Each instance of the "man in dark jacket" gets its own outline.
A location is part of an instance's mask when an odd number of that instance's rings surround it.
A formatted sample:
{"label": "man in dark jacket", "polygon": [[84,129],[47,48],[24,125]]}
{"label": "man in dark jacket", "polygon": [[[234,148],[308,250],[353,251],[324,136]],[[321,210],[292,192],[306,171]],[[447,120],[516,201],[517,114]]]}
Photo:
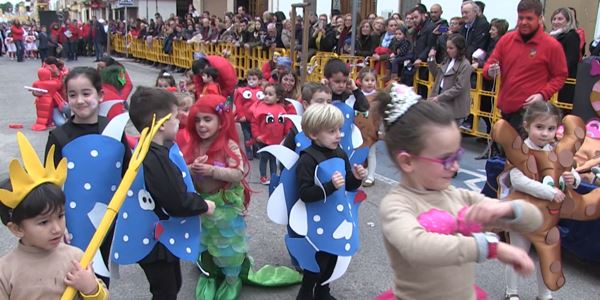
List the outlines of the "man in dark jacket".
{"label": "man in dark jacket", "polygon": [[417,65],[427,60],[428,54],[432,47],[434,47],[435,39],[433,32],[435,25],[430,19],[426,18],[427,12],[420,6],[415,6],[410,12],[413,17],[413,20],[415,29],[414,40],[414,50],[416,59],[415,64]]}
{"label": "man in dark jacket", "polygon": [[464,21],[464,26],[461,30],[461,35],[465,36],[466,44],[466,52],[465,54],[467,59],[471,60],[473,52],[474,52],[478,49],[486,50],[489,40],[489,32],[490,26],[487,20],[481,15],[479,6],[474,1],[464,1],[461,7],[461,11]]}
{"label": "man in dark jacket", "polygon": [[91,34],[96,58],[96,62],[100,60],[104,53],[104,48],[106,44],[107,40],[107,36],[106,32],[104,28],[105,22],[103,19],[97,20],[95,16],[93,18],[93,24],[91,30],[92,30]]}
{"label": "man in dark jacket", "polygon": [[[435,45],[435,37],[433,33],[436,24],[426,17],[427,15],[426,9],[419,5],[410,10],[413,19],[415,31],[414,36],[414,51],[415,57],[414,66],[418,67],[422,62],[426,62],[429,52]],[[418,71],[418,78],[427,80],[429,73],[428,67],[420,67]],[[416,89],[419,95],[426,99],[428,95],[428,90],[426,86],[420,85]]]}

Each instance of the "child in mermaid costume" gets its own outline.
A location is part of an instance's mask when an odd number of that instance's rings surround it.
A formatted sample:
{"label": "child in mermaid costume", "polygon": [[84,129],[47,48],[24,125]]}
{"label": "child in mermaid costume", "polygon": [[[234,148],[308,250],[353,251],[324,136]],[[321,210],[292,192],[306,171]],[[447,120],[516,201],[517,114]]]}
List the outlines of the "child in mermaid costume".
{"label": "child in mermaid costume", "polygon": [[188,118],[188,129],[190,133],[190,142],[184,149],[184,157],[189,167],[196,189],[204,199],[214,201],[217,208],[212,216],[202,216],[202,227],[201,248],[206,249],[199,257],[199,266],[207,275],[201,275],[196,288],[196,299],[236,299],[241,291],[242,281],[263,286],[278,286],[294,284],[301,282],[301,275],[295,271],[285,267],[266,266],[256,272],[250,271],[251,261],[247,254],[247,238],[245,232],[246,225],[243,216],[249,202],[249,189],[245,178],[247,174],[247,160],[244,151],[240,151],[238,136],[235,130],[234,115],[230,104],[221,95],[204,95],[191,108]]}

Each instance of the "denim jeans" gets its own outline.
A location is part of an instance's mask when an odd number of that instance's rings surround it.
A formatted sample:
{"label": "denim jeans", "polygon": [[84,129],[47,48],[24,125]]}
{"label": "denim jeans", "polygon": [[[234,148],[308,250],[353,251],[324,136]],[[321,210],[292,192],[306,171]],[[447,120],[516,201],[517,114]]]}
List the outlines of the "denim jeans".
{"label": "denim jeans", "polygon": [[78,50],[78,41],[70,41],[72,42],[68,42],[69,46],[68,53],[68,59],[73,60],[77,60]]}
{"label": "denim jeans", "polygon": [[104,52],[104,45],[100,42],[98,41],[94,41],[94,50],[95,52],[96,60],[98,60],[103,56]]}
{"label": "denim jeans", "polygon": [[[276,158],[271,154],[267,152],[262,152],[258,154],[260,155],[259,167],[259,172],[261,177],[263,177],[267,176],[267,170],[266,172],[267,164],[268,162],[270,171],[269,175],[273,174],[277,174],[277,165]],[[266,146],[268,146],[259,142],[259,147],[262,148]]]}
{"label": "denim jeans", "polygon": [[46,48],[42,49],[38,49],[40,61],[41,60],[43,63],[48,56],[49,50],[49,49],[50,48]]}
{"label": "denim jeans", "polygon": [[[250,123],[246,121],[247,122],[240,122],[241,127],[245,142],[247,141],[251,141],[252,139],[251,127]],[[257,148],[256,144],[252,144],[251,146],[245,143],[245,149],[247,157],[252,158],[256,152]]]}
{"label": "denim jeans", "polygon": [[23,61],[24,50],[24,45],[22,40],[17,41],[16,39],[14,42],[16,47],[17,61],[21,62],[22,61]]}

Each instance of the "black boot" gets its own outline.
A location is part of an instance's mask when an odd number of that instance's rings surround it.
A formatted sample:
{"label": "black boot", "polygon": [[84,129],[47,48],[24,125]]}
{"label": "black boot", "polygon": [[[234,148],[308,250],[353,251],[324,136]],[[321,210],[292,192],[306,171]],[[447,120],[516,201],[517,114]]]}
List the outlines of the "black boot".
{"label": "black boot", "polygon": [[337,300],[337,299],[333,297],[330,293],[329,283],[325,285],[317,284],[314,291],[314,299],[317,300]]}

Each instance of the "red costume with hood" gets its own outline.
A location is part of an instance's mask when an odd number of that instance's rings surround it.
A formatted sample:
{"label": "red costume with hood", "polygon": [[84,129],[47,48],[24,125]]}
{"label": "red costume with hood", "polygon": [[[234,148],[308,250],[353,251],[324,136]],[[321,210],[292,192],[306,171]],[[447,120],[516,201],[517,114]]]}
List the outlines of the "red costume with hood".
{"label": "red costume with hood", "polygon": [[250,108],[258,101],[264,99],[264,93],[263,89],[259,84],[255,87],[248,86],[244,87],[238,87],[235,92],[234,97],[234,101],[236,113],[236,120],[240,120],[241,118],[245,118],[248,122],[251,118],[251,113]]}
{"label": "red costume with hood", "polygon": [[48,125],[50,125],[52,121],[52,113],[54,105],[63,106],[64,101],[60,93],[63,84],[58,80],[52,78],[52,74],[49,68],[43,67],[38,70],[38,76],[39,80],[36,81],[31,85],[36,88],[47,90],[47,92],[36,97],[35,101],[37,118],[35,124],[33,124],[31,129],[35,131],[42,131],[47,129]]}
{"label": "red costume with hood", "polygon": [[[233,94],[234,88],[237,83],[237,76],[232,64],[225,57],[210,55],[204,56],[207,60],[211,67],[215,68],[219,74],[217,81],[218,84],[221,89],[221,95],[225,97],[232,96]],[[196,93],[196,99],[200,98],[204,89],[204,85],[201,75],[194,75],[193,80],[195,85]]]}
{"label": "red costume with hood", "polygon": [[255,140],[267,145],[273,145],[281,143],[285,136],[286,128],[283,115],[287,114],[285,107],[281,104],[277,103],[269,105],[263,101],[257,101],[254,106],[251,107],[251,120],[250,118],[252,136],[256,139]]}

